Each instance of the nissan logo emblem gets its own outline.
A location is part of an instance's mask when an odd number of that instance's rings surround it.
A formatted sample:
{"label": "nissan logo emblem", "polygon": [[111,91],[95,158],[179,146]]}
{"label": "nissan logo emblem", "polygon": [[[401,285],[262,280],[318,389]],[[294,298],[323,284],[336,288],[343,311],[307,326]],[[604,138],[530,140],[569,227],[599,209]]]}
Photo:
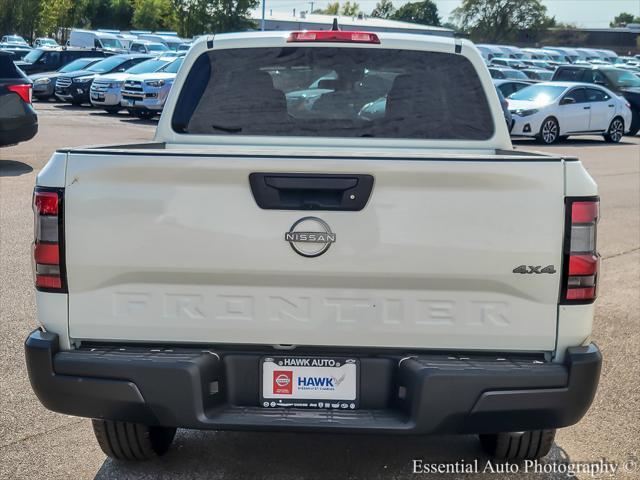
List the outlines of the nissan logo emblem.
{"label": "nissan logo emblem", "polygon": [[296,253],[305,257],[316,257],[325,253],[336,240],[336,234],[332,232],[328,224],[319,218],[315,217],[304,217],[295,222],[292,226],[289,231],[285,233],[285,239]]}

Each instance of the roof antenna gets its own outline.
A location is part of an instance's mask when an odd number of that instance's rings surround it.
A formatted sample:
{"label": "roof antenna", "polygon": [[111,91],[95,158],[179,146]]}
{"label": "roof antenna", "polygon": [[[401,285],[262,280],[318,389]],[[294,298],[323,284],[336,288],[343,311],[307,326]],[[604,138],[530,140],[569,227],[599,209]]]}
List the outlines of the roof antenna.
{"label": "roof antenna", "polygon": [[340,30],[338,25],[338,21],[337,18],[334,18],[333,20],[332,29],[330,30],[334,31],[338,31]]}

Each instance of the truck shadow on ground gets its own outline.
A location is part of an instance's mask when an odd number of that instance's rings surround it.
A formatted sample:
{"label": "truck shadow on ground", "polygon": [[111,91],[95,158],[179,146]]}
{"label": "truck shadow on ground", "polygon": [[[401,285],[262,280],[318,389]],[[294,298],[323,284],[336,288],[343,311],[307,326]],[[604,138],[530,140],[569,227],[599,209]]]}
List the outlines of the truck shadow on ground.
{"label": "truck shadow on ground", "polygon": [[127,116],[127,117],[118,119],[122,122],[130,124],[141,125],[148,125],[157,126],[158,122],[158,119],[144,119],[135,117],[131,117]]}
{"label": "truck shadow on ground", "polygon": [[58,109],[68,111],[86,111],[90,109],[91,107],[87,105],[75,105],[66,103],[62,103],[60,104],[56,104],[52,106],[56,109]]}
{"label": "truck shadow on ground", "polygon": [[[419,478],[433,478],[470,479],[481,478],[510,479],[561,479],[578,478],[564,473],[524,472],[524,465],[515,468],[493,463],[487,468],[488,458],[481,452],[476,436],[439,436],[417,437],[274,433],[210,432],[179,430],[172,450],[162,458],[144,463],[117,462],[107,458],[95,476],[95,480],[136,479],[142,478],[165,479],[321,479],[392,479],[416,478],[413,460],[421,460],[426,464],[448,464],[452,470],[459,464],[458,474],[453,470],[448,474],[419,474]],[[546,461],[569,462],[564,451],[555,444]],[[470,468],[479,473],[464,474],[465,468]]]}
{"label": "truck shadow on ground", "polygon": [[17,161],[0,159],[0,177],[7,177],[18,176],[32,172],[33,168],[29,165],[25,163]]}

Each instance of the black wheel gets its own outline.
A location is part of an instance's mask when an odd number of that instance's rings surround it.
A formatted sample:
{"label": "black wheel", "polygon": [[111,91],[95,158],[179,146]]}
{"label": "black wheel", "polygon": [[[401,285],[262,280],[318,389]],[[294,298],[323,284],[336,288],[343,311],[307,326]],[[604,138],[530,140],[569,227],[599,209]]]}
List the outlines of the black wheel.
{"label": "black wheel", "polygon": [[625,130],[624,123],[623,119],[619,117],[615,117],[611,122],[606,134],[604,136],[605,141],[611,143],[618,143],[622,139]]}
{"label": "black wheel", "polygon": [[176,428],[149,426],[135,423],[93,419],[92,424],[97,441],[105,454],[113,459],[135,461],[147,460],[165,454],[173,441],[176,432]]}
{"label": "black wheel", "polygon": [[640,129],[640,110],[637,108],[632,108],[632,118],[628,135],[632,136],[637,134]]}
{"label": "black wheel", "polygon": [[537,430],[520,433],[481,434],[479,436],[482,447],[485,452],[497,460],[529,460],[540,459],[548,454],[553,444],[555,436],[556,430]]}
{"label": "black wheel", "polygon": [[116,114],[122,109],[119,107],[105,107],[104,109],[107,113],[112,114]]}
{"label": "black wheel", "polygon": [[546,144],[552,144],[558,141],[560,137],[559,131],[559,125],[556,119],[552,117],[548,117],[543,121],[537,138],[541,143]]}

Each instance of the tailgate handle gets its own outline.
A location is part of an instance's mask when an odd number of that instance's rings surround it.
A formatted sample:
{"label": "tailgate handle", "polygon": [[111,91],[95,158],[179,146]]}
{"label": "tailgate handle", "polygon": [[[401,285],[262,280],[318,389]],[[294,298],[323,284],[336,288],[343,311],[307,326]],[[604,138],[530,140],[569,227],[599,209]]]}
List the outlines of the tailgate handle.
{"label": "tailgate handle", "polygon": [[265,209],[296,210],[333,210],[356,211],[362,210],[368,201],[373,185],[373,179],[372,175],[356,174],[297,174],[259,173],[249,174],[249,180],[253,196],[259,207]]}

